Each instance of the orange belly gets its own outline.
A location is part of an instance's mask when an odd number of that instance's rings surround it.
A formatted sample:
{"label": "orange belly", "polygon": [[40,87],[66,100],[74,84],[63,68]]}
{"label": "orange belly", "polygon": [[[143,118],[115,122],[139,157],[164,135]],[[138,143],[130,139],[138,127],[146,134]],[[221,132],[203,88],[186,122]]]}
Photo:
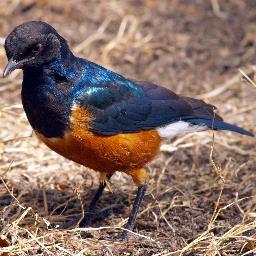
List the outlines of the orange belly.
{"label": "orange belly", "polygon": [[137,133],[121,134],[110,136],[97,135],[90,131],[92,123],[93,117],[87,109],[82,107],[74,107],[72,110],[72,114],[70,120],[70,129],[65,134],[64,138],[47,138],[35,131],[37,135],[47,146],[61,155],[82,165],[103,173],[112,173],[116,171],[121,171],[131,175],[135,183],[139,186],[144,184],[147,178],[147,173],[143,168],[147,163],[153,159],[158,152],[160,144],[160,138],[157,131],[155,130],[142,131]]}
{"label": "orange belly", "polygon": [[111,172],[119,171],[128,172],[135,169],[143,168],[148,162],[154,158],[158,151],[160,143],[160,138],[156,130],[141,131],[137,133],[121,134],[110,136],[103,136],[97,135],[85,129],[71,129],[71,131],[65,134],[64,138],[47,138],[36,132],[37,135],[47,146],[61,155],[67,158],[85,166],[100,172]]}
{"label": "orange belly", "polygon": [[159,149],[160,143],[160,138],[156,130],[141,131],[137,133],[121,134],[110,136],[104,136],[95,134],[89,130],[92,123],[93,117],[89,111],[82,107],[73,107],[70,123],[70,129],[65,134],[63,138],[47,138],[35,131],[37,135],[47,146],[61,155],[80,164],[100,172],[108,173],[112,173],[116,171],[121,171],[129,173],[134,179],[137,184],[146,179],[146,175],[142,168],[155,157]]}

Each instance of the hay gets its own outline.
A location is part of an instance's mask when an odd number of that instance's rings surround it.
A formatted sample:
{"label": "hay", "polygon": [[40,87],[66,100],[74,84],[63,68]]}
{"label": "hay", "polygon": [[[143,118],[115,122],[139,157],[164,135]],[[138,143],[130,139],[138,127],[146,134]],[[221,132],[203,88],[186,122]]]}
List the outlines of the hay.
{"label": "hay", "polygon": [[[124,244],[118,240],[128,216],[136,189],[129,177],[115,173],[112,183],[113,193],[107,190],[104,194],[98,208],[99,217],[91,229],[74,227],[64,230],[58,229],[57,223],[81,216],[84,202],[88,202],[97,186],[99,178],[96,173],[60,157],[37,141],[27,121],[20,102],[21,71],[12,74],[8,79],[0,80],[0,222],[0,254],[5,255],[153,255],[157,256],[178,255],[251,255],[255,254],[256,203],[255,170],[256,156],[254,139],[227,132],[214,133],[214,145],[212,132],[203,132],[172,139],[162,145],[160,154],[148,167],[150,174],[149,188],[141,209],[134,232],[135,239]],[[242,79],[243,75],[236,69],[237,64],[252,81],[255,70],[251,65],[255,59],[253,7],[237,1],[204,1],[196,4],[177,1],[115,1],[87,1],[79,0],[75,3],[67,1],[32,0],[18,1],[1,1],[1,20],[0,35],[4,38],[13,26],[30,19],[43,19],[54,25],[68,40],[76,53],[131,77],[154,81],[181,93],[209,101],[219,107],[221,115],[227,120],[255,132],[255,88]],[[6,63],[4,49],[0,47],[1,73]],[[240,39],[232,35],[245,35]]]}

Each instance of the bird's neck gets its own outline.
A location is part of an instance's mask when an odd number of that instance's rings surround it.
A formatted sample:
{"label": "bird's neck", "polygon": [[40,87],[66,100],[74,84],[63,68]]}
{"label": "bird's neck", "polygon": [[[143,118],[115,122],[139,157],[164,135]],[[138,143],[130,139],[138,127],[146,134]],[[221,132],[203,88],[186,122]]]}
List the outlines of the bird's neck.
{"label": "bird's neck", "polygon": [[64,55],[55,60],[55,61],[41,67],[25,69],[23,78],[22,95],[22,102],[29,121],[31,125],[38,133],[42,134],[46,137],[62,137],[69,125],[69,114],[72,104],[72,86],[73,82],[79,75],[80,68],[72,54]]}
{"label": "bird's neck", "polygon": [[78,75],[81,68],[80,68],[77,61],[76,62],[76,57],[72,54],[73,53],[69,51],[61,54],[57,59],[52,62],[48,64],[43,66],[43,69],[50,72],[52,74],[56,74],[65,78],[66,79],[71,79],[71,80]]}
{"label": "bird's neck", "polygon": [[24,77],[29,77],[32,75],[39,78],[43,75],[46,76],[48,75],[51,76],[57,75],[58,77],[62,77],[68,80],[73,79],[71,78],[77,77],[80,72],[81,68],[77,59],[69,49],[68,47],[65,47],[60,53],[58,57],[52,61],[48,63],[44,63],[43,65],[34,67],[29,66],[31,67],[24,68]]}

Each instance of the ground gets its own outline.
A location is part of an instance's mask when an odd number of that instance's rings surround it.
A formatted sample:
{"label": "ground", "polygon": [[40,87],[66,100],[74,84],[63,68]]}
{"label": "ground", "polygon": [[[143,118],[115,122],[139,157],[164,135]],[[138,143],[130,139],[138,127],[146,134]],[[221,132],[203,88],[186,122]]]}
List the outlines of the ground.
{"label": "ground", "polygon": [[[158,256],[177,255],[254,255],[256,243],[256,182],[256,162],[255,139],[228,132],[203,132],[172,139],[164,143],[158,156],[147,168],[150,174],[149,187],[141,208],[134,231],[137,235],[131,241],[123,243],[118,240],[134,199],[136,188],[128,176],[117,174],[112,178],[112,192],[106,190],[98,206],[99,217],[91,228],[84,229],[74,228],[62,230],[57,227],[52,228],[47,224],[70,219],[81,214],[84,202],[88,202],[98,185],[98,175],[59,156],[40,143],[32,132],[21,106],[20,95],[22,72],[15,72],[7,79],[0,79],[0,217],[0,252],[4,255],[152,255]],[[0,36],[5,37],[17,25],[28,20],[44,20],[53,25],[68,41],[75,53],[135,79],[153,81],[184,95],[200,98],[217,106],[218,112],[228,121],[241,126],[255,133],[256,88],[245,80],[238,69],[242,70],[253,80],[256,51],[256,2],[233,0],[224,1],[212,0],[167,0],[121,1],[79,0],[73,1],[51,0],[1,0],[0,5]],[[0,68],[2,73],[6,60],[4,49],[0,47]]]}

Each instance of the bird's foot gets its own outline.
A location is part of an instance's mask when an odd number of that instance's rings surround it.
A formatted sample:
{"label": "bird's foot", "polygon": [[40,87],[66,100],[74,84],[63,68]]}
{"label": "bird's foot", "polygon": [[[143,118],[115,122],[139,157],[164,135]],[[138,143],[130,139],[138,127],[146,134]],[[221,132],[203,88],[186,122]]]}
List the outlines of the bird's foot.
{"label": "bird's foot", "polygon": [[82,228],[90,227],[93,223],[95,219],[96,218],[95,213],[88,213],[82,218],[83,219],[79,221],[79,227]]}
{"label": "bird's foot", "polygon": [[90,227],[94,222],[98,220],[107,218],[107,216],[109,216],[112,212],[114,207],[115,209],[116,205],[111,205],[113,206],[107,207],[99,212],[95,213],[96,212],[87,212],[82,220],[80,221],[79,226],[80,227]]}
{"label": "bird's foot", "polygon": [[67,221],[59,222],[53,222],[48,225],[48,228],[51,228],[68,229],[77,227],[84,228],[92,226],[97,219],[103,219],[107,217],[105,216],[108,216],[112,210],[112,208],[107,208],[102,211],[98,213],[92,212],[87,212],[83,218],[81,218],[81,216],[76,217],[73,219]]}
{"label": "bird's foot", "polygon": [[125,241],[129,240],[129,231],[128,230],[124,230],[121,235],[120,239],[121,241]]}
{"label": "bird's foot", "polygon": [[56,222],[52,223],[47,227],[50,228],[67,229],[75,228],[78,227],[83,228],[90,227],[93,223],[94,219],[95,221],[95,216],[92,214],[88,214],[81,219],[81,217],[77,217],[71,220],[60,222]]}
{"label": "bird's foot", "polygon": [[69,229],[75,227],[76,227],[79,222],[79,218],[76,218],[68,221],[58,222],[51,223],[48,227],[48,228],[53,229],[53,228],[62,229]]}
{"label": "bird's foot", "polygon": [[124,230],[121,235],[120,240],[120,241],[124,242],[130,240],[128,241],[132,240],[137,241],[145,239],[147,237],[144,237],[129,230]]}

